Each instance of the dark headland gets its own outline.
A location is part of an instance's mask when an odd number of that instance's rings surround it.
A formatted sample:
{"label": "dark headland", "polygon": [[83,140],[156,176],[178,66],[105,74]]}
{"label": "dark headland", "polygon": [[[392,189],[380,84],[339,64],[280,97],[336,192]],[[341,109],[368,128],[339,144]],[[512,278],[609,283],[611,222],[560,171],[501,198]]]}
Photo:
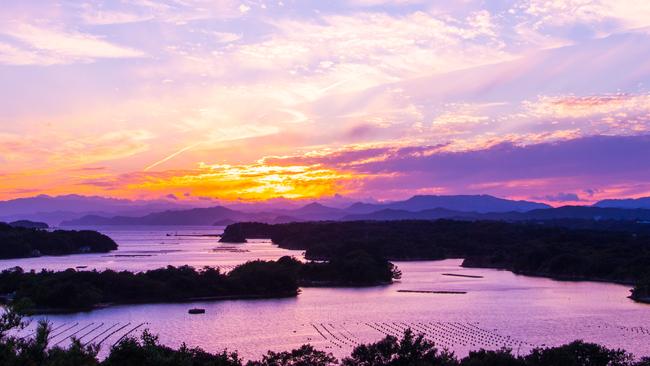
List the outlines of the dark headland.
{"label": "dark headland", "polygon": [[86,253],[102,253],[117,249],[117,244],[109,237],[96,231],[88,230],[75,231],[73,230],[59,230],[49,231],[36,228],[18,226],[2,223],[0,223],[0,259],[4,259],[34,257],[46,255],[62,255]]}
{"label": "dark headland", "polygon": [[[362,250],[368,253],[393,260],[438,260],[450,258],[464,258],[463,266],[504,269],[520,274],[549,277],[564,280],[589,280],[631,284],[643,284],[650,276],[650,235],[645,224],[613,223],[556,222],[548,223],[516,223],[492,221],[467,221],[439,220],[435,221],[394,221],[316,222],[283,224],[239,223],[226,227],[221,242],[241,242],[249,238],[269,238],[276,244],[285,249],[305,250],[307,259],[327,259],[352,250]],[[638,300],[646,298],[648,286],[639,285],[631,297]]]}

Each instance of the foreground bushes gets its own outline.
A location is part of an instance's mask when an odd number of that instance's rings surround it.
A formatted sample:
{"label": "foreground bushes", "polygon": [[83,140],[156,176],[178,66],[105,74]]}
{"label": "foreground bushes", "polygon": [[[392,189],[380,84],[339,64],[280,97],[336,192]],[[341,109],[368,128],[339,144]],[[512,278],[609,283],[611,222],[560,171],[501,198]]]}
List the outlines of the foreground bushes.
{"label": "foreground bushes", "polygon": [[50,348],[47,340],[51,329],[47,323],[40,323],[34,339],[21,339],[7,335],[9,330],[23,326],[21,318],[10,308],[0,317],[0,365],[8,366],[200,366],[324,366],[340,364],[344,366],[548,366],[650,366],[650,359],[634,360],[633,356],[623,350],[613,350],[599,345],[577,341],[558,347],[536,349],[526,356],[516,356],[508,349],[492,351],[478,350],[461,359],[449,351],[437,349],[431,342],[407,329],[401,339],[389,336],[375,343],[359,345],[353,351],[351,355],[339,361],[330,354],[316,349],[309,344],[291,351],[277,352],[270,351],[259,360],[244,362],[236,352],[209,353],[199,348],[190,348],[183,345],[177,350],[160,344],[157,337],[146,331],[138,338],[126,338],[111,348],[110,353],[102,362],[97,358],[98,348],[92,345],[83,345],[75,339],[67,349],[56,346]]}

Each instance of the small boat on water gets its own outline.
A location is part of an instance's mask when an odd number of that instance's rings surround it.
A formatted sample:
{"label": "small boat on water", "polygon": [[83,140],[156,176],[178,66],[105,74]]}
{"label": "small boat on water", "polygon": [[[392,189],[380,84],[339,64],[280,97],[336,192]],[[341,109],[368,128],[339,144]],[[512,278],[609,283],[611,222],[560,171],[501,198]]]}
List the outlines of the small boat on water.
{"label": "small boat on water", "polygon": [[193,309],[189,309],[188,312],[190,314],[203,314],[205,313],[205,309],[199,308],[191,308]]}

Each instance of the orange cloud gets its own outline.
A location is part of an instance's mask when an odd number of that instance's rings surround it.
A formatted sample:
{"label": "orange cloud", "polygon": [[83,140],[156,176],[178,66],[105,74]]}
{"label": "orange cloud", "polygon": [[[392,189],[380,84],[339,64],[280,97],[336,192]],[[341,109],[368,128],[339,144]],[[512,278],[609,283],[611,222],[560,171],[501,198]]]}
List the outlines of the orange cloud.
{"label": "orange cloud", "polygon": [[201,164],[196,170],[176,170],[160,172],[145,172],[125,174],[117,177],[102,177],[86,180],[80,184],[86,187],[91,186],[98,190],[104,190],[114,196],[133,197],[133,193],[142,196],[156,197],[166,194],[172,193],[178,196],[207,197],[223,200],[264,200],[280,197],[295,199],[315,198],[349,192],[346,184],[361,177],[319,165],[292,165],[284,166],[257,164],[249,165],[213,165]]}

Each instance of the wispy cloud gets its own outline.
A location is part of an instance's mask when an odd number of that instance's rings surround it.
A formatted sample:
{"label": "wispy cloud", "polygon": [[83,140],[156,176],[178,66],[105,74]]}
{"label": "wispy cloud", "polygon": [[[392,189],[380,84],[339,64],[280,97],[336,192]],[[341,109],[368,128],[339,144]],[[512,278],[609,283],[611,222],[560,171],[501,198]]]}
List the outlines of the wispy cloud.
{"label": "wispy cloud", "polygon": [[18,41],[13,45],[4,45],[0,50],[4,62],[12,64],[51,64],[81,62],[89,62],[103,58],[131,58],[144,57],[145,53],[131,48],[118,45],[105,40],[97,36],[76,31],[66,30],[54,27],[45,27],[24,23],[9,23],[0,28],[0,32],[9,36]]}
{"label": "wispy cloud", "polygon": [[[174,195],[181,197],[195,186],[197,194],[235,197],[238,189],[247,199],[284,195],[307,197],[342,190],[365,196],[400,197],[414,193],[467,191],[553,198],[558,192],[578,194],[588,200],[608,194],[641,193],[645,186],[632,168],[616,170],[627,161],[646,167],[631,154],[645,151],[639,136],[650,133],[650,67],[643,62],[650,54],[650,34],[647,29],[629,30],[650,25],[647,1],[567,0],[544,2],[538,0],[437,2],[413,0],[374,0],[298,3],[282,2],[187,0],[47,3],[9,0],[3,6],[0,22],[0,120],[5,128],[0,136],[0,169],[15,185],[44,192],[93,191],[122,195]],[[593,162],[585,152],[595,146],[622,151],[615,162]],[[593,137],[602,135],[629,139],[626,146]],[[100,171],[80,170],[98,163],[107,168]],[[588,172],[579,162],[599,165]],[[583,193],[587,188],[599,191],[592,197]]]}
{"label": "wispy cloud", "polygon": [[16,134],[0,134],[0,154],[4,159],[7,166],[12,167],[21,166],[27,164],[32,168],[37,167],[51,169],[60,169],[88,164],[125,158],[144,151],[149,147],[148,142],[154,136],[146,130],[120,130],[93,136],[85,136],[69,137],[61,135],[45,135],[23,136]]}
{"label": "wispy cloud", "polygon": [[577,24],[590,25],[596,29],[606,22],[614,22],[613,27],[636,28],[650,25],[650,4],[643,0],[629,0],[625,1],[611,0],[562,0],[556,1],[530,0],[522,3],[520,7],[527,14],[535,16],[535,27],[573,25]]}

